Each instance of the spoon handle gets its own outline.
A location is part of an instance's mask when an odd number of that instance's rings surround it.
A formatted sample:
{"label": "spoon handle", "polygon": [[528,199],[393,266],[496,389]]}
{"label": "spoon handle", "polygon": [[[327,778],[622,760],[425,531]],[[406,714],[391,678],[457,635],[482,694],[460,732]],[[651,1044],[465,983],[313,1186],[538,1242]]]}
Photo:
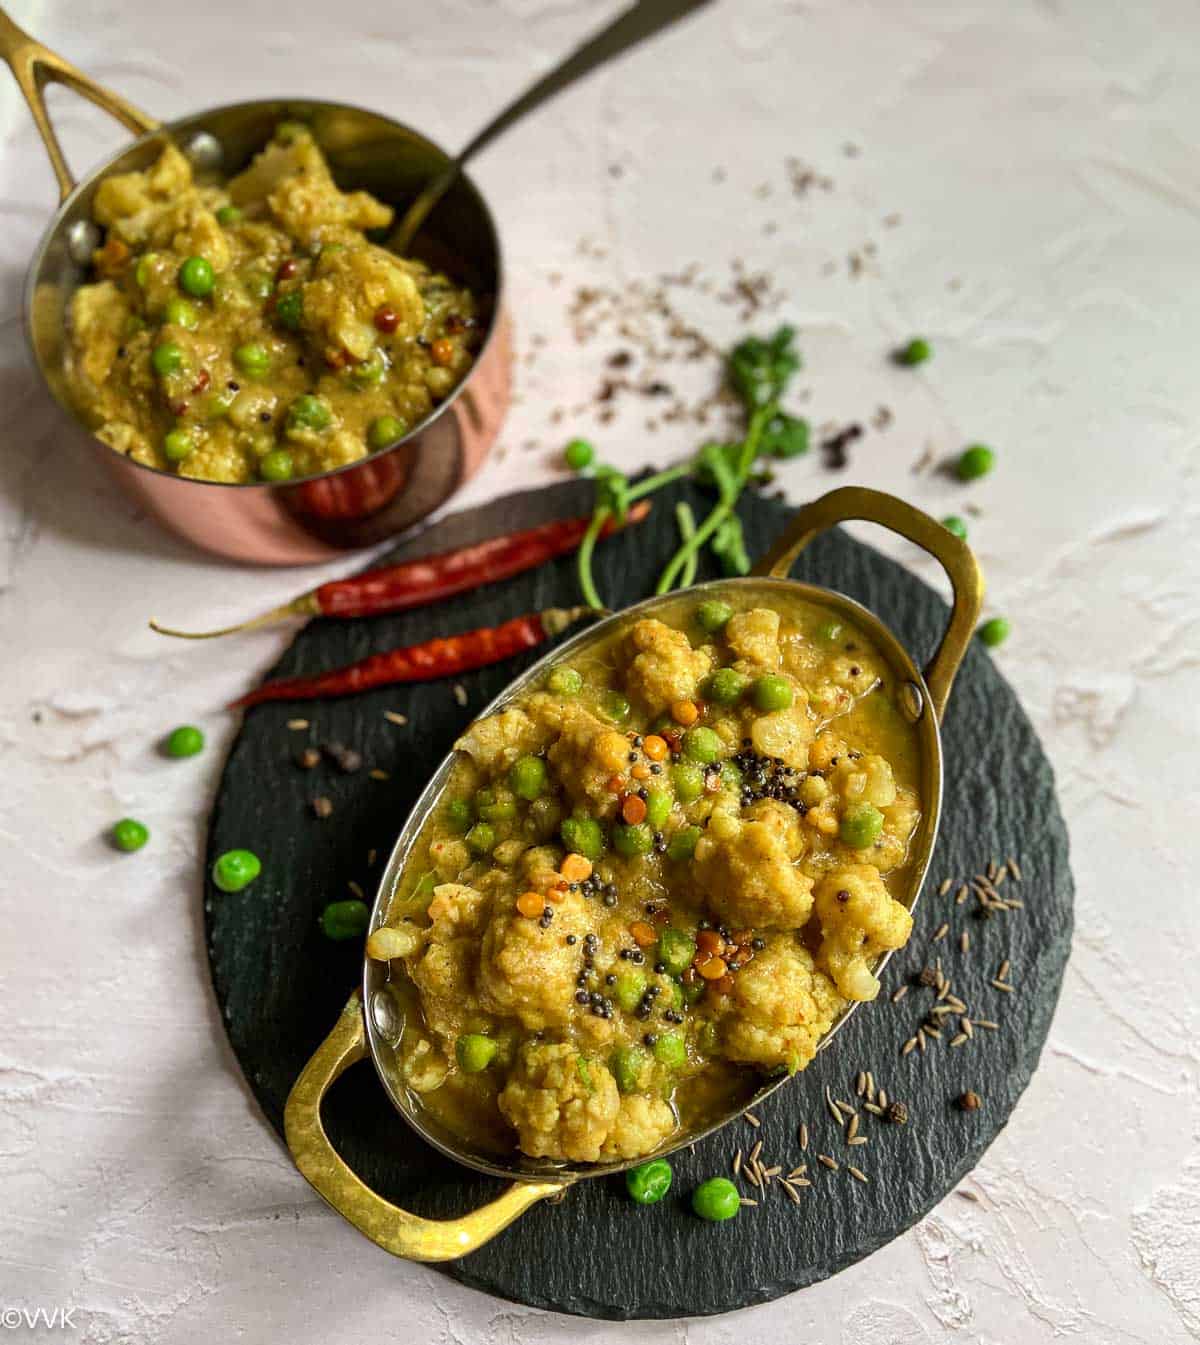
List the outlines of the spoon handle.
{"label": "spoon handle", "polygon": [[603,64],[706,5],[712,0],[640,0],[588,40],[495,116],[438,175],[429,182],[409,207],[389,241],[389,247],[403,254],[430,212],[452,184],[462,168],[474,155],[521,118],[561,91]]}

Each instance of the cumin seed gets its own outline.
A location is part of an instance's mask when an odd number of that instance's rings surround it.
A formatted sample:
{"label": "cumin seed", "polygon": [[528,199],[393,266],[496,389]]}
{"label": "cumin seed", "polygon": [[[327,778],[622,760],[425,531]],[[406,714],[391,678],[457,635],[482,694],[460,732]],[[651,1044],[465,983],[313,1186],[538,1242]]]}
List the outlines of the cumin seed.
{"label": "cumin seed", "polygon": [[901,1049],[901,1055],[908,1055],[918,1044],[918,1039],[914,1036],[906,1040]]}
{"label": "cumin seed", "polygon": [[794,1204],[799,1205],[801,1202],[801,1197],[797,1189],[787,1180],[782,1180],[781,1185],[785,1191],[788,1197]]}
{"label": "cumin seed", "polygon": [[988,1030],[997,1031],[1000,1027],[999,1023],[993,1020],[979,1019],[972,1020],[974,1026]]}
{"label": "cumin seed", "polygon": [[756,1128],[758,1128],[761,1124],[760,1119],[754,1114],[748,1111],[743,1113],[743,1119]]}
{"label": "cumin seed", "polygon": [[1004,982],[997,978],[992,978],[991,985],[995,988],[1005,993],[1013,993],[1015,988],[1010,984]]}
{"label": "cumin seed", "polygon": [[956,904],[960,905],[964,903],[968,896],[970,891],[969,887],[964,884],[959,889],[956,894],[955,899]]}
{"label": "cumin seed", "polygon": [[739,1201],[739,1205],[744,1206],[757,1207],[758,1201],[749,1197],[742,1196]]}
{"label": "cumin seed", "polygon": [[873,1101],[875,1096],[875,1083],[873,1074],[869,1069],[866,1073],[867,1081],[867,1095],[868,1099]]}
{"label": "cumin seed", "polygon": [[812,1186],[812,1182],[806,1178],[795,1178],[792,1183],[794,1186],[802,1188],[809,1188]]}
{"label": "cumin seed", "polygon": [[766,1180],[778,1177],[782,1170],[781,1165],[773,1165],[772,1167],[761,1170],[762,1177]]}
{"label": "cumin seed", "polygon": [[909,988],[908,983],[903,983],[891,994],[891,1002],[897,1003],[907,995]]}
{"label": "cumin seed", "polygon": [[869,1140],[867,1136],[863,1135],[859,1135],[846,1141],[849,1148],[868,1144]]}
{"label": "cumin seed", "polygon": [[1018,882],[1022,881],[1022,872],[1016,859],[1010,856],[1007,861],[1007,867],[1014,880]]}
{"label": "cumin seed", "polygon": [[998,868],[994,858],[989,861],[987,868],[987,878],[989,882],[994,882],[998,872]]}
{"label": "cumin seed", "polygon": [[964,954],[968,954],[970,947],[970,939],[969,932],[965,929],[961,932],[959,941],[960,947],[960,951]]}
{"label": "cumin seed", "polygon": [[949,923],[943,922],[934,933],[932,941],[937,942],[945,937],[949,930]]}
{"label": "cumin seed", "polygon": [[886,1111],[889,1099],[886,1090],[880,1089],[877,1098],[877,1103],[880,1108]]}
{"label": "cumin seed", "polygon": [[847,1165],[847,1172],[858,1181],[865,1184],[870,1180],[865,1173],[860,1169],[852,1165]]}
{"label": "cumin seed", "polygon": [[882,1116],[885,1110],[875,1102],[866,1102],[863,1107],[872,1114],[878,1116]]}
{"label": "cumin seed", "polygon": [[389,710],[384,712],[383,716],[385,720],[399,727],[404,727],[409,723],[407,715],[397,712]]}
{"label": "cumin seed", "polygon": [[859,1128],[859,1116],[855,1114],[851,1116],[846,1132],[846,1138],[848,1143],[852,1142],[858,1134]]}
{"label": "cumin seed", "polygon": [[287,729],[294,731],[301,731],[310,728],[310,721],[302,718],[290,719],[286,722]]}
{"label": "cumin seed", "polygon": [[960,1018],[960,1027],[962,1032],[968,1037],[973,1037],[973,1027],[971,1018],[964,1016]]}
{"label": "cumin seed", "polygon": [[375,863],[377,856],[377,850],[373,848],[368,851],[367,860],[367,866],[372,867]]}
{"label": "cumin seed", "polygon": [[347,885],[350,891],[360,900],[365,899],[365,894],[363,888],[357,882],[350,880]]}
{"label": "cumin seed", "polygon": [[739,1175],[741,1170],[743,1155],[742,1150],[739,1148],[734,1156],[732,1164],[732,1170],[735,1177]]}
{"label": "cumin seed", "polygon": [[786,1180],[791,1181],[804,1176],[807,1172],[808,1164],[800,1164],[788,1173]]}
{"label": "cumin seed", "polygon": [[997,979],[1003,980],[1007,981],[1010,968],[1010,960],[1006,958],[1002,961],[996,974]]}
{"label": "cumin seed", "polygon": [[807,1149],[809,1142],[809,1131],[806,1123],[802,1122],[800,1123],[798,1135],[799,1144],[802,1149]]}
{"label": "cumin seed", "polygon": [[829,1155],[819,1154],[817,1156],[820,1163],[831,1171],[838,1171],[840,1166],[836,1160]]}
{"label": "cumin seed", "polygon": [[949,1047],[958,1047],[966,1043],[969,1039],[968,1034],[964,1032],[960,1032],[949,1040]]}
{"label": "cumin seed", "polygon": [[461,683],[456,683],[453,688],[453,694],[455,699],[459,706],[464,707],[468,704],[468,694],[465,686]]}
{"label": "cumin seed", "polygon": [[381,769],[375,768],[368,772],[369,777],[378,781],[385,781],[391,778],[389,774]]}
{"label": "cumin seed", "polygon": [[962,1188],[958,1188],[955,1193],[959,1197],[975,1203],[979,1203],[980,1199],[977,1194],[969,1190]]}
{"label": "cumin seed", "polygon": [[866,1075],[864,1071],[859,1071],[856,1077],[855,1090],[856,1094],[860,1097],[864,1096],[866,1092]]}
{"label": "cumin seed", "polygon": [[943,896],[947,894],[953,885],[953,881],[951,878],[947,878],[942,881],[938,888],[938,895]]}
{"label": "cumin seed", "polygon": [[763,1147],[763,1140],[758,1140],[749,1153],[747,1161],[751,1164],[756,1164]]}

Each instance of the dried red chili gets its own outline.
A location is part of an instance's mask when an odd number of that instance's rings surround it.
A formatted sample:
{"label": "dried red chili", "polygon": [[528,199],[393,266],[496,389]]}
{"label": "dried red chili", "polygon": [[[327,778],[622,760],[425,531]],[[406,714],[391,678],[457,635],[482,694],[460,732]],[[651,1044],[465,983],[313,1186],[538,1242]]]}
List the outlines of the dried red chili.
{"label": "dried red chili", "polygon": [[[324,584],[261,616],[232,627],[211,632],[193,633],[167,628],[152,621],[150,627],[162,634],[191,639],[211,638],[266,625],[290,616],[325,616],[347,618],[413,609],[514,576],[577,549],[590,523],[588,517],[553,522],[420,559],[403,562]],[[640,501],[629,509],[626,525],[639,523],[650,511],[650,502]],[[606,536],[620,529],[610,523],[600,535]]]}
{"label": "dried red chili", "polygon": [[436,679],[459,674],[493,664],[536,647],[585,615],[596,615],[591,608],[580,607],[571,609],[549,609],[515,618],[496,627],[483,627],[457,636],[443,637],[386,651],[324,673],[268,681],[232,703],[229,708],[246,708],[266,701],[329,698],[358,693],[379,686]]}

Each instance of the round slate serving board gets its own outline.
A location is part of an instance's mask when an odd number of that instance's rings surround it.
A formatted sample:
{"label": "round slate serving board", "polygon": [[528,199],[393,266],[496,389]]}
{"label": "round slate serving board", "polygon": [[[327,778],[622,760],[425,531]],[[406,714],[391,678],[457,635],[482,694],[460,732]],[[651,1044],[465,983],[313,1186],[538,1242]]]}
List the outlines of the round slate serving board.
{"label": "round slate serving board", "polygon": [[[898,1236],[954,1187],[1003,1127],[1037,1063],[1060,987],[1071,936],[1073,884],[1051,768],[1017,699],[982,647],[971,648],[954,689],[944,729],[946,788],[940,836],[910,945],[887,968],[881,1000],[857,1013],[827,1052],[765,1103],[759,1129],[740,1119],[673,1161],[676,1188],[660,1206],[639,1208],[626,1197],[621,1178],[581,1182],[559,1203],[536,1206],[486,1247],[444,1269],[469,1285],[534,1306],[607,1319],[715,1314],[771,1299],[834,1274]],[[340,701],[261,706],[248,715],[226,765],[211,820],[207,863],[225,849],[248,845],[263,857],[263,874],[248,890],[232,896],[205,888],[206,932],[214,984],[234,1050],[268,1119],[279,1132],[289,1088],[359,980],[361,946],[327,942],[316,926],[322,907],[358,882],[369,897],[407,811],[434,767],[472,716],[536,656],[462,678],[469,704],[460,706],[449,682],[385,689]],[[369,1061],[334,1087],[324,1111],[329,1134],[354,1169],[380,1194],[426,1217],[453,1217],[493,1197],[501,1184],[452,1163],[422,1143],[393,1111]],[[351,622],[315,620],[298,634],[274,674],[305,673],[341,664],[375,651],[578,600],[570,557],[502,586],[487,587],[425,611]],[[838,530],[815,541],[798,562],[796,576],[843,591],[884,616],[920,663],[935,648],[947,607],[921,580]],[[613,607],[643,597],[675,545],[674,501],[690,497],[699,514],[708,501],[687,485],[659,496],[649,521],[598,548],[598,582]],[[729,1224],[705,1225],[688,1212],[688,1192],[760,1139],[763,1165],[809,1163],[799,1208],[776,1186]],[[450,518],[394,554],[422,554],[589,508],[590,486],[572,481]],[[1000,1024],[952,1048],[958,1018],[947,1014],[941,1037],[903,1056],[900,1049],[935,1003],[935,991],[913,983],[897,1004],[888,995],[937,958],[972,1016]],[[854,1100],[855,1075],[866,1070],[910,1111],[907,1124],[889,1124],[864,1111],[859,1120],[869,1144],[848,1148],[823,1096]],[[1024,880],[1000,889],[1025,905],[985,919],[973,895],[962,905],[936,892],[943,878],[966,878],[1011,855],[1018,857]],[[789,516],[788,506],[750,493],[740,507],[750,551],[761,553]],[[301,771],[293,759],[310,742],[341,742],[363,752],[365,770],[344,776],[331,765]],[[964,1114],[953,1102],[967,1088],[983,1097],[982,1109]],[[319,793],[334,801],[333,817],[319,822],[308,805]],[[1007,994],[990,984],[1006,958],[1016,991]],[[409,716],[403,728],[383,718],[387,709]],[[822,1152],[844,1165],[834,1172],[817,1163]],[[863,1185],[845,1170],[854,1162],[870,1179]],[[312,721],[307,731],[285,727],[296,716]],[[810,1128],[808,1151],[799,1146],[800,1122]]]}

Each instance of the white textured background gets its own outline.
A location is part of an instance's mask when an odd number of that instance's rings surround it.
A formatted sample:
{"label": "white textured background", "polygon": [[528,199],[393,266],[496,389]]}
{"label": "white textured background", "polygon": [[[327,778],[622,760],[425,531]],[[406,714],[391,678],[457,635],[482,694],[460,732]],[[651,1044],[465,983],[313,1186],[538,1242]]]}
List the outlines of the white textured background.
{"label": "white textured background", "polygon": [[[203,625],[287,598],[313,575],[215,568],[133,515],[33,383],[20,336],[18,283],[53,202],[51,178],[11,81],[0,73],[0,696],[0,1307],[76,1307],[77,1338],[93,1341],[512,1342],[643,1340],[703,1345],[785,1339],[835,1345],[965,1342],[1174,1342],[1200,1338],[1200,1015],[1196,986],[1200,660],[1200,372],[1200,13],[1193,0],[958,0],[728,1],[574,92],[491,150],[477,171],[502,220],[524,365],[501,459],[466,494],[467,501],[555,474],[551,452],[569,431],[595,432],[605,454],[631,467],[688,452],[697,432],[677,425],[648,436],[638,407],[598,430],[588,412],[551,427],[546,408],[589,401],[616,340],[578,345],[563,332],[574,285],[626,286],[694,260],[722,284],[735,257],[771,273],[802,336],[814,421],[864,419],[886,402],[896,423],[856,444],[846,479],[896,490],[937,513],[978,505],[972,536],[1015,635],[999,656],[1051,748],[1071,829],[1079,890],[1076,947],[1043,1066],[1006,1132],[968,1183],[979,1203],[951,1197],[915,1231],[829,1283],[733,1318],[619,1327],[538,1314],[464,1290],[438,1273],[391,1261],[330,1214],[301,1181],[243,1089],[209,992],[197,895],[197,851],[230,720],[216,709],[277,653],[285,632],[207,648],[166,646],[143,630],[150,613]],[[575,0],[215,4],[225,18],[164,0],[17,0],[16,19],[163,118],[212,102],[290,92],[361,101],[460,143],[482,116],[618,7]],[[977,437],[996,445],[999,470],[970,489],[910,468],[927,446],[940,456]],[[54,100],[74,163],[90,163],[119,140],[99,116],[61,94]],[[194,762],[164,763],[151,744],[177,721],[204,723],[212,747]],[[154,840],[137,858],[115,857],[99,835],[125,812],[147,820]],[[681,302],[718,345],[743,331],[735,311],[698,292]],[[935,342],[936,360],[917,374],[890,369],[884,351],[915,330]],[[795,499],[834,483],[815,453],[782,474]],[[832,190],[790,195],[788,155],[831,176]],[[846,259],[872,242],[864,275],[852,277]]]}

